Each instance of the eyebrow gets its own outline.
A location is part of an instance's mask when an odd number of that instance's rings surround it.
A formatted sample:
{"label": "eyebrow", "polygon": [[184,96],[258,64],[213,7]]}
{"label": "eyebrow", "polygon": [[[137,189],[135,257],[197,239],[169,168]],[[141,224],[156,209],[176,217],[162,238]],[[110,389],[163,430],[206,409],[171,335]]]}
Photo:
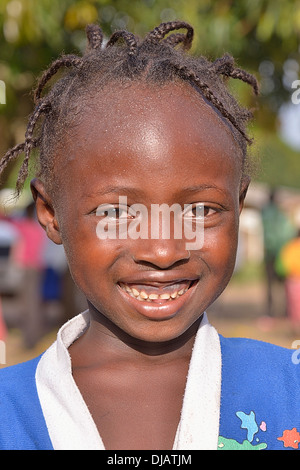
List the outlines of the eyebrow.
{"label": "eyebrow", "polygon": [[[137,188],[132,187],[128,186],[107,186],[103,188],[95,191],[94,191],[89,194],[84,194],[87,198],[99,196],[103,196],[111,194],[119,194],[117,195],[124,194],[130,195],[134,197],[140,196],[144,194],[144,191]],[[207,190],[215,190],[224,194],[225,192],[224,190],[213,184],[200,184],[202,185],[189,186],[182,188],[177,194],[189,194],[196,193]]]}
{"label": "eyebrow", "polygon": [[207,190],[215,190],[220,192],[224,194],[225,192],[224,190],[216,185],[212,184],[202,184],[200,185],[190,186],[183,188],[182,188],[180,192],[184,193],[195,193]]}
{"label": "eyebrow", "polygon": [[135,196],[139,194],[141,192],[136,188],[124,186],[107,186],[94,191],[89,194],[85,194],[86,197],[105,196],[105,195],[114,194],[118,194],[122,193],[131,194]]}

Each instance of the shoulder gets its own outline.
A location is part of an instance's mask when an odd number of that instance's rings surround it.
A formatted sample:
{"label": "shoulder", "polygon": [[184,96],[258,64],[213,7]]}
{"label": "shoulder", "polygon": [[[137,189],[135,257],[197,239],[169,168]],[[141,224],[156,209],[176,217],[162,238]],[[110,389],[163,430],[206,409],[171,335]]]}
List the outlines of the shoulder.
{"label": "shoulder", "polygon": [[3,450],[26,450],[42,448],[51,448],[48,434],[36,387],[35,375],[37,366],[41,356],[32,360],[16,365],[1,369],[0,374],[0,449]]}
{"label": "shoulder", "polygon": [[0,369],[0,395],[1,393],[0,407],[3,406],[3,402],[7,400],[16,398],[22,394],[22,400],[25,401],[27,397],[34,396],[33,391],[35,391],[35,375],[37,366],[40,360],[41,356],[35,358],[26,362],[11,366]]}
{"label": "shoulder", "polygon": [[2,368],[0,370],[0,386],[4,384],[6,380],[10,380],[10,379],[14,380],[18,378],[22,380],[25,376],[28,378],[35,374],[36,368],[41,356],[40,356],[28,361],[11,366]]}
{"label": "shoulder", "polygon": [[244,360],[248,360],[258,358],[262,360],[272,360],[272,358],[276,361],[281,360],[285,361],[291,359],[293,354],[294,350],[286,348],[269,343],[252,339],[244,338],[226,338],[220,335],[220,340],[222,355],[229,356],[241,355]]}
{"label": "shoulder", "polygon": [[[300,362],[297,350],[292,350],[264,342],[249,339],[235,338],[225,338],[220,336],[222,356],[221,424],[220,435],[223,436],[221,445],[232,445],[236,448],[265,448],[271,449],[298,448],[300,441],[300,413],[299,409],[300,395]],[[291,436],[295,441],[291,442]]]}
{"label": "shoulder", "polygon": [[0,370],[0,393],[1,397],[0,404],[0,409],[3,408],[4,403],[6,403],[10,400],[15,400],[18,396],[22,395],[22,400],[26,402],[26,398],[32,396],[32,393],[35,389],[35,374],[37,365],[40,359],[40,356],[36,358],[26,362],[4,368]]}
{"label": "shoulder", "polygon": [[246,377],[248,381],[252,377],[261,377],[262,380],[270,380],[273,382],[280,382],[285,377],[293,383],[298,383],[300,386],[300,354],[299,350],[295,350],[256,340],[244,338],[225,338],[220,335],[220,340],[222,356],[223,371],[232,376],[238,374],[240,378]]}

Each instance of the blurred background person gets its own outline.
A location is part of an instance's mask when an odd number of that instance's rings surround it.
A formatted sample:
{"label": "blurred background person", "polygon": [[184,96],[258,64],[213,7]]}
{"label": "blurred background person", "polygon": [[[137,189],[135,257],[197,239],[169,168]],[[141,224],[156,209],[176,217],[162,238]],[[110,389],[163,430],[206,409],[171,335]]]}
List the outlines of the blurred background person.
{"label": "blurred background person", "polygon": [[43,335],[44,330],[42,310],[41,287],[42,274],[44,266],[43,257],[43,251],[45,246],[46,238],[45,234],[36,219],[35,214],[35,207],[34,203],[30,203],[25,210],[24,216],[19,218],[14,219],[14,226],[18,233],[18,238],[14,248],[14,260],[18,268],[22,278],[19,294],[19,306],[20,310],[19,315],[20,322],[19,326],[22,332],[24,343],[26,347],[30,348],[35,346],[35,345]]}
{"label": "blurred background person", "polygon": [[16,229],[10,220],[6,218],[4,214],[0,212],[0,340],[4,340],[6,336],[7,330],[5,320],[3,315],[2,300],[2,295],[8,291],[12,283],[14,283],[13,273],[11,269],[11,261],[13,248],[18,238],[18,233]]}
{"label": "blurred background person", "polygon": [[283,246],[277,263],[280,271],[285,277],[285,284],[287,308],[287,313],[293,327],[296,331],[300,331],[300,229],[299,229],[296,237]]}
{"label": "blurred background person", "polygon": [[281,280],[276,269],[276,261],[279,255],[281,249],[285,243],[295,236],[295,228],[289,219],[279,207],[276,198],[276,190],[271,188],[268,203],[262,208],[262,217],[264,241],[264,260],[266,280],[266,315],[271,318],[275,316],[274,307],[274,290],[276,287],[276,282]]}

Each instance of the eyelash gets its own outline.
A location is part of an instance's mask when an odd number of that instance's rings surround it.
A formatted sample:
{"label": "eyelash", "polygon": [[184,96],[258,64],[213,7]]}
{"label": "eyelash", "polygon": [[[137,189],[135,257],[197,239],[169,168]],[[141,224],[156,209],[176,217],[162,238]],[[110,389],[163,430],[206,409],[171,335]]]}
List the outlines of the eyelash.
{"label": "eyelash", "polygon": [[[107,208],[103,207],[101,211],[99,211],[99,207],[90,213],[99,217],[109,217],[114,220],[131,220],[135,218],[137,214],[130,214],[130,206],[125,206],[123,207],[118,205],[108,204]],[[214,207],[213,207],[204,203],[194,203],[185,208],[183,212],[183,217],[198,220],[202,220],[203,218],[207,218],[211,217],[223,209]],[[187,215],[189,211],[193,211],[193,215]],[[120,213],[124,213],[126,215],[124,217],[120,217]],[[116,216],[111,213],[113,210],[116,214],[117,212]]]}
{"label": "eyelash", "polygon": [[[220,209],[207,205],[203,203],[197,203],[195,204],[191,204],[191,207],[188,209],[191,211],[196,211],[196,215],[195,213],[193,217],[190,218],[195,218],[202,219],[203,217],[206,218],[213,216],[215,213],[220,212]],[[209,214],[209,212],[214,212],[211,214]],[[198,218],[197,215],[197,211],[198,213]],[[199,213],[200,210],[200,215]]]}
{"label": "eyelash", "polygon": [[[109,217],[117,220],[119,219],[123,219],[123,218],[127,220],[129,219],[133,219],[135,217],[132,215],[130,215],[130,207],[126,206],[123,207],[118,205],[108,204],[106,210],[105,206],[99,213],[99,207],[91,213],[94,214],[98,217]],[[112,216],[114,215],[110,213],[113,211],[119,213],[119,216],[115,217]],[[125,215],[126,213],[126,217],[120,217],[120,212],[122,211]]]}

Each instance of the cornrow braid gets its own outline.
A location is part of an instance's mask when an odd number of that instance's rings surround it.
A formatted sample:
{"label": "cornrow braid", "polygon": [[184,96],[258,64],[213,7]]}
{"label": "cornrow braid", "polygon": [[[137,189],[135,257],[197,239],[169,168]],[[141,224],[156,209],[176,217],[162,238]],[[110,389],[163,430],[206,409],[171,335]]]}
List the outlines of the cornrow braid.
{"label": "cornrow braid", "polygon": [[212,65],[212,67],[216,73],[221,74],[225,76],[241,80],[249,84],[253,87],[254,93],[257,95],[259,91],[258,89],[258,85],[257,81],[254,76],[244,70],[239,68],[235,68],[234,63],[234,59],[226,53],[222,58],[217,59]]}
{"label": "cornrow braid", "polygon": [[[245,139],[249,143],[253,142],[248,136],[235,117],[230,113],[226,109],[223,104],[213,93],[207,84],[200,79],[194,72],[184,67],[178,66],[178,73],[184,78],[191,80],[201,91],[206,99],[212,103],[221,113],[225,118],[227,118],[240,133]],[[251,113],[247,111],[245,117],[250,117]]]}
{"label": "cornrow braid", "polygon": [[30,154],[33,148],[37,146],[38,140],[33,138],[33,134],[36,123],[42,113],[46,113],[51,109],[51,104],[46,101],[41,101],[37,106],[30,118],[28,124],[27,129],[25,135],[25,143],[23,151],[24,151],[25,155],[22,165],[20,169],[16,184],[16,188],[18,193],[22,188],[23,183],[28,175],[28,168],[29,164]]}
{"label": "cornrow braid", "polygon": [[[252,142],[246,133],[245,124],[251,117],[251,113],[240,106],[228,90],[224,78],[238,79],[252,86],[254,93],[258,94],[258,85],[254,76],[235,66],[233,58],[227,54],[211,62],[202,56],[196,58],[188,55],[186,51],[191,48],[194,32],[192,26],[180,20],[161,24],[148,33],[143,40],[124,30],[114,32],[104,47],[103,33],[99,25],[90,25],[86,26],[87,46],[82,57],[71,54],[62,56],[53,62],[42,75],[34,93],[35,108],[29,120],[24,143],[19,144],[6,153],[0,162],[0,174],[10,162],[24,152],[24,159],[17,178],[16,191],[20,192],[27,177],[30,157],[33,149],[39,149],[39,174],[51,189],[55,148],[61,145],[70,125],[77,126],[84,112],[84,103],[108,85],[136,80],[160,85],[167,82],[183,81],[197,89],[202,96],[227,120],[243,151],[243,158],[246,159],[246,146]],[[47,84],[61,69],[65,69],[64,75],[51,86],[49,91],[42,96]],[[185,28],[186,34],[177,31]]]}
{"label": "cornrow braid", "polygon": [[24,152],[25,146],[25,141],[24,143],[18,144],[8,151],[3,157],[0,162],[0,174],[1,174],[9,163],[10,162],[18,157],[20,153]]}
{"label": "cornrow braid", "polygon": [[193,28],[186,22],[174,21],[175,22],[163,23],[157,27],[146,36],[145,41],[146,42],[154,43],[158,43],[165,38],[168,33],[175,30],[182,29],[182,28],[187,29],[186,35],[172,35],[171,38],[167,42],[172,45],[179,42],[183,42],[186,49],[190,48],[192,43],[194,32]]}
{"label": "cornrow braid", "polygon": [[128,53],[131,57],[132,56],[136,55],[137,51],[137,41],[134,35],[133,34],[126,31],[116,31],[111,37],[109,41],[108,42],[106,47],[110,47],[114,45],[121,38],[124,40],[128,47]]}
{"label": "cornrow braid", "polygon": [[47,83],[57,72],[61,67],[80,67],[82,64],[82,59],[74,55],[66,55],[54,61],[48,70],[46,70],[40,79],[39,83],[34,93],[34,101],[37,102],[40,98],[42,92],[44,88]]}
{"label": "cornrow braid", "polygon": [[86,29],[86,33],[88,42],[87,46],[87,50],[91,50],[101,48],[103,40],[103,34],[101,28],[97,25],[92,25],[87,25]]}
{"label": "cornrow braid", "polygon": [[177,45],[178,44],[183,43],[183,45],[186,50],[190,49],[192,43],[191,41],[187,39],[187,35],[182,34],[178,33],[179,34],[173,34],[163,40],[164,43],[169,44],[173,47]]}

